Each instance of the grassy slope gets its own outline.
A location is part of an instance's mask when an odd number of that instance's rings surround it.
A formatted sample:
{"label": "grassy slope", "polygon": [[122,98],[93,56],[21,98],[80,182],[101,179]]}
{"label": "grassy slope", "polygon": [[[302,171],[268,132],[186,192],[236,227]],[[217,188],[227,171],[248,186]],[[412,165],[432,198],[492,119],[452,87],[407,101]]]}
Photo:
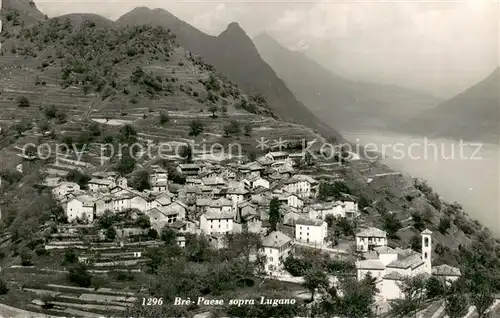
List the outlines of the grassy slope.
{"label": "grassy slope", "polygon": [[201,56],[229,79],[237,84],[247,93],[260,92],[266,97],[270,106],[274,113],[284,120],[301,124],[314,129],[326,137],[335,136],[337,139],[341,137],[336,131],[327,125],[297,100],[292,93],[269,65],[262,60],[253,43],[237,23],[232,23],[218,36],[211,36],[204,33],[162,9],[150,9],[142,7],[135,9],[121,17],[116,22],[120,25],[134,25],[147,23],[154,25],[164,26],[172,30],[176,34],[178,43],[182,46]]}

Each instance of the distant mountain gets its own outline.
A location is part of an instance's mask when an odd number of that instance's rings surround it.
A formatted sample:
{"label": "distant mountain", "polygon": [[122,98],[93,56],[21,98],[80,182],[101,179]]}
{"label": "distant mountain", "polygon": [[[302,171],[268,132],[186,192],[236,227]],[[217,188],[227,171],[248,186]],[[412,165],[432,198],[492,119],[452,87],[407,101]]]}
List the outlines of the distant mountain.
{"label": "distant mountain", "polygon": [[254,42],[264,60],[269,63],[279,76],[293,92],[297,98],[320,118],[340,130],[348,131],[378,128],[388,128],[393,122],[402,120],[416,114],[422,110],[436,106],[441,101],[434,97],[392,85],[385,85],[353,81],[336,75],[302,53],[289,50],[281,45],[268,34],[264,33],[254,38]]}
{"label": "distant mountain", "polygon": [[217,70],[231,81],[237,84],[241,89],[249,94],[258,92],[264,95],[271,110],[283,120],[294,122],[310,127],[327,137],[333,136],[340,138],[338,133],[315,116],[312,112],[296,99],[293,94],[267,63],[262,60],[254,44],[241,27],[236,23],[232,23],[218,36],[207,35],[189,24],[179,19],[170,13],[162,9],[151,9],[144,7],[135,9],[119,18],[116,22],[119,25],[127,25],[150,24],[157,26],[164,26],[170,29],[176,36],[176,40],[180,45],[201,56],[204,61],[214,66]]}
{"label": "distant mountain", "polygon": [[422,113],[403,124],[400,130],[406,130],[413,133],[422,134],[430,136],[449,137],[460,139],[487,142],[498,143],[500,132],[500,68],[496,68],[492,73],[478,83],[452,98],[444,102],[434,109]]}

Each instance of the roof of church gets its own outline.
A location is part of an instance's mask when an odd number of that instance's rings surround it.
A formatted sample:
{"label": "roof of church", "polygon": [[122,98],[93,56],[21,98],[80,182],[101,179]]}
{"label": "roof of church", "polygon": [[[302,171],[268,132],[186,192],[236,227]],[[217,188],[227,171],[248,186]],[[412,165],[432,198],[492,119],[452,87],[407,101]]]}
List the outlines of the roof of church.
{"label": "roof of church", "polygon": [[357,261],[356,264],[356,268],[359,269],[364,269],[379,270],[383,270],[386,268],[385,266],[381,261],[372,259],[367,259],[369,260],[365,260]]}

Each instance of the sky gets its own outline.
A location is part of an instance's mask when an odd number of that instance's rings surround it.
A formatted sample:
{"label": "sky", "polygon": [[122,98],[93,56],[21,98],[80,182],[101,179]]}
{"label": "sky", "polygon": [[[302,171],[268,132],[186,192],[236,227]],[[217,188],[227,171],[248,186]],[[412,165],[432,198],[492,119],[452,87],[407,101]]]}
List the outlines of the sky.
{"label": "sky", "polygon": [[448,0],[434,1],[424,0],[320,1],[277,1],[261,0],[255,1],[231,0],[223,2],[209,0],[201,1],[165,1],[145,2],[133,0],[78,0],[35,0],[38,8],[50,16],[78,12],[93,12],[114,19],[138,6],[146,6],[152,8],[163,8],[203,31],[214,35],[220,33],[230,22],[237,21],[250,37],[266,31],[290,49],[300,50],[337,74],[353,79],[397,84],[443,97],[451,96],[484,78],[499,65],[499,2],[492,0]]}

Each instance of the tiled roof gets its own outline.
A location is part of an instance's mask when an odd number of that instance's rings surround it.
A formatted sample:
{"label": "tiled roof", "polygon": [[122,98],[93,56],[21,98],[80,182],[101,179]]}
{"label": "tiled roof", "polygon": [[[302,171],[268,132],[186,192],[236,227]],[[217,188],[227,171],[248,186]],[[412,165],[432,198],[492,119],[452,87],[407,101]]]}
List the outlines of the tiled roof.
{"label": "tiled roof", "polygon": [[205,217],[207,220],[216,219],[234,219],[235,215],[234,216],[234,212],[222,211],[208,211],[204,213]]}
{"label": "tiled roof", "polygon": [[383,270],[386,268],[384,264],[381,261],[377,260],[370,259],[366,260],[356,261],[356,268],[359,269],[366,269],[379,270]]}
{"label": "tiled roof", "polygon": [[292,239],[285,234],[279,231],[273,231],[267,236],[262,240],[262,246],[264,247],[279,248],[281,247],[292,240]]}
{"label": "tiled roof", "polygon": [[410,250],[411,254],[408,250],[404,250],[405,254],[401,255],[402,254],[398,254],[398,259],[394,261],[387,265],[388,268],[398,268],[400,269],[415,268],[419,266],[425,262],[421,259],[421,255],[415,252]]}
{"label": "tiled roof", "polygon": [[298,225],[317,226],[322,226],[325,222],[325,221],[317,219],[304,218],[300,218],[295,221],[295,223]]}
{"label": "tiled roof", "polygon": [[302,175],[298,174],[293,176],[284,182],[286,183],[284,184],[290,184],[303,181],[310,182],[308,183],[314,184],[318,183],[318,181],[311,177],[307,175]]}
{"label": "tiled roof", "polygon": [[461,273],[460,269],[444,264],[445,265],[434,266],[432,269],[432,274],[438,276],[459,276],[462,274]]}
{"label": "tiled roof", "polygon": [[372,227],[365,229],[360,232],[356,234],[356,236],[363,237],[383,237],[385,238],[387,234],[386,233],[385,231]]}

